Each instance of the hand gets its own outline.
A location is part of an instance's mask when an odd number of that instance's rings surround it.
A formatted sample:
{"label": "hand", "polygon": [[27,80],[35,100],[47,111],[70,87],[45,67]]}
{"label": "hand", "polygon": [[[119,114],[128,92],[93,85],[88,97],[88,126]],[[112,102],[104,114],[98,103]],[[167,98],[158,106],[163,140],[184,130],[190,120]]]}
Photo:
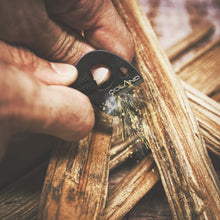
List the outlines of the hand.
{"label": "hand", "polygon": [[[111,0],[44,0],[9,0],[11,1],[4,0],[0,2],[0,39],[10,43],[16,43],[24,46],[32,50],[39,56],[51,61],[68,63],[74,65],[82,55],[94,49],[104,49],[115,53],[130,61],[134,54],[134,45],[130,35],[113,6]],[[84,32],[84,37],[81,36],[82,29]]]}
{"label": "hand", "polygon": [[[120,55],[130,61],[134,53],[134,46],[130,36],[116,12],[110,0],[103,1],[99,0],[93,1],[77,0],[48,0],[46,3],[42,0],[37,1],[33,0],[6,0],[0,2],[0,40],[8,43],[0,42],[0,146],[0,157],[3,155],[8,141],[13,134],[20,131],[26,131],[37,132],[54,135],[66,140],[77,140],[87,135],[94,125],[94,115],[92,107],[87,97],[81,93],[73,89],[66,87],[76,79],[77,75],[76,69],[68,64],[52,63],[47,61],[67,63],[74,65],[82,55],[94,49],[103,49],[111,51]],[[81,29],[84,29],[84,37],[81,36]],[[23,48],[29,48],[33,53]],[[20,45],[16,47],[8,44]]]}

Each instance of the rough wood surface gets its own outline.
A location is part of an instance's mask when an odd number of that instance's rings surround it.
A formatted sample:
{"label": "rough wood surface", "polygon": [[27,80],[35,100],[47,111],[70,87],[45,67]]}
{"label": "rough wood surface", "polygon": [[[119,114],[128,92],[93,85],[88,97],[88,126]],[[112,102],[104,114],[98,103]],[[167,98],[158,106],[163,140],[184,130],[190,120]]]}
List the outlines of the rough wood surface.
{"label": "rough wood surface", "polygon": [[33,219],[37,219],[38,213],[38,208],[43,182],[47,166],[48,166],[48,161],[45,161],[35,168],[32,171],[10,184],[0,190],[0,219],[3,220],[17,219],[22,220]]}
{"label": "rough wood surface", "polygon": [[136,46],[136,56],[139,70],[143,75],[145,82],[142,86],[147,102],[146,116],[145,120],[149,126],[149,143],[161,177],[163,184],[174,218],[184,219],[190,216],[196,218],[205,218],[207,219],[219,217],[220,207],[219,201],[220,197],[219,192],[219,184],[217,177],[207,154],[203,141],[199,132],[188,102],[178,81],[173,73],[172,69],[164,53],[158,44],[157,40],[149,23],[144,17],[144,13],[141,8],[140,4],[136,1],[121,1],[115,0],[114,2],[118,10],[132,34],[135,40]]}
{"label": "rough wood surface", "polygon": [[209,98],[205,95],[184,82],[182,80],[182,83],[186,91],[187,96],[189,100],[197,120],[201,129],[200,129],[206,143],[206,145],[211,151],[219,156],[220,156],[220,104]]}
{"label": "rough wood surface", "polygon": [[215,29],[213,24],[206,24],[202,27],[196,29],[198,30],[193,30],[191,34],[188,35],[180,41],[170,47],[166,50],[166,53],[170,61],[171,61],[188,49],[193,45],[194,45],[211,33],[215,30],[213,29]]}
{"label": "rough wood surface", "polygon": [[120,219],[149,191],[155,184],[159,179],[159,175],[156,166],[152,157],[148,156],[130,172],[128,176],[123,180],[119,184],[109,196],[106,207],[104,219],[109,219],[113,220]]}
{"label": "rough wood surface", "polygon": [[205,94],[210,96],[218,90],[220,90],[220,76],[219,72],[220,66],[220,56],[219,58],[220,50],[220,38],[206,46],[204,49],[196,53],[194,57],[183,65],[177,73],[182,80]]}
{"label": "rough wood surface", "polygon": [[[119,219],[129,212],[140,199],[149,192],[150,189],[156,184],[160,177],[157,171],[156,164],[151,160],[150,155],[145,159],[125,177],[122,180],[109,196],[105,212],[106,214],[106,218]],[[191,102],[190,103],[193,109],[198,121],[204,138],[206,142],[206,146],[216,154],[220,156],[220,105],[202,93],[183,82],[182,83],[186,91],[187,96]],[[117,145],[114,152],[114,156],[110,162],[110,168],[114,169],[115,168],[129,158],[128,156],[133,154],[132,153],[136,150],[134,140],[132,140],[118,146]],[[157,172],[150,172],[151,168]],[[122,151],[117,150],[119,146]],[[120,146],[127,146],[125,149]],[[145,172],[147,168],[148,172]],[[132,183],[132,186],[129,184]],[[137,189],[139,190],[132,190]]]}
{"label": "rough wood surface", "polygon": [[[124,178],[122,180],[111,193],[106,207],[106,218],[119,219],[129,212],[134,206],[143,196],[147,194],[150,189],[155,185],[160,178],[158,172],[150,172],[151,168],[146,172],[150,163],[153,170],[157,170],[155,163],[149,159],[149,156],[145,159]],[[202,93],[183,82],[182,82],[189,100],[201,129],[204,138],[206,142],[206,146],[216,154],[220,156],[220,105]],[[111,154],[113,157],[110,162],[110,169],[114,169],[126,160],[129,159],[129,155],[132,155],[137,149],[135,143],[138,140],[134,138],[116,146],[111,149]],[[130,182],[133,184],[131,188]],[[135,188],[139,190],[131,190]]]}
{"label": "rough wood surface", "polygon": [[42,193],[39,212],[39,219],[74,219],[99,219],[103,213],[107,196],[108,180],[109,147],[110,147],[111,134],[95,130],[95,131],[86,138],[77,143],[69,143],[59,142],[53,152],[48,169],[47,174]]}
{"label": "rough wood surface", "polygon": [[[28,175],[23,177],[17,181],[2,189],[0,193],[2,200],[0,200],[0,219],[15,219],[16,217],[22,219],[31,219],[38,214],[38,206],[40,195],[41,187],[43,179],[40,178],[44,176],[46,166],[44,162],[40,169],[35,169]],[[159,178],[158,172],[145,172],[145,167],[144,163],[149,164],[148,159],[145,159],[129,175],[125,177],[122,181],[114,190],[114,195],[111,195],[108,201],[106,215],[111,215],[112,218],[116,218],[116,216],[124,216],[156,183]],[[204,127],[202,131],[206,141],[211,140],[210,144],[217,147],[215,153],[219,153],[219,133],[220,131],[218,122],[220,117],[218,104],[200,92],[199,92],[183,82],[184,87],[187,88],[187,94],[198,120],[200,127]],[[131,145],[136,139],[135,137],[129,139],[127,142],[117,145],[110,150],[110,154],[113,157],[110,162],[110,168],[115,168],[115,167],[129,158],[133,146]],[[134,178],[139,180],[132,186],[139,189],[137,193],[134,189],[129,195],[129,199],[128,200],[126,194],[122,197],[122,193],[130,190],[130,182]],[[27,192],[31,191],[31,193],[26,192],[29,186],[33,187]],[[147,179],[148,185],[143,184]],[[151,167],[155,167],[155,163],[153,163]],[[38,189],[33,195],[34,189]],[[127,145],[131,148],[126,149]],[[199,114],[198,116],[197,110]]]}

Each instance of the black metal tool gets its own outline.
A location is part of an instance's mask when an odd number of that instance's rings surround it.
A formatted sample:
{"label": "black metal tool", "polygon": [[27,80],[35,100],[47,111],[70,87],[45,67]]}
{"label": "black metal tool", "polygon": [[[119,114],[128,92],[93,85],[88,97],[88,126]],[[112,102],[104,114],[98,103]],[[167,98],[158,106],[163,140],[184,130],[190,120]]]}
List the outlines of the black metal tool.
{"label": "black metal tool", "polygon": [[[106,111],[104,107],[106,102],[113,99],[120,94],[128,92],[134,89],[134,87],[142,83],[143,79],[140,74],[133,65],[132,65],[124,59],[119,56],[107,51],[101,50],[95,50],[85,55],[80,59],[76,65],[76,67],[78,70],[78,77],[76,81],[70,87],[77,89],[85,94],[89,97],[91,102],[102,110]],[[91,72],[91,68],[95,65],[100,65],[104,65],[108,67],[110,72],[110,78],[102,86],[98,86],[93,77]]]}

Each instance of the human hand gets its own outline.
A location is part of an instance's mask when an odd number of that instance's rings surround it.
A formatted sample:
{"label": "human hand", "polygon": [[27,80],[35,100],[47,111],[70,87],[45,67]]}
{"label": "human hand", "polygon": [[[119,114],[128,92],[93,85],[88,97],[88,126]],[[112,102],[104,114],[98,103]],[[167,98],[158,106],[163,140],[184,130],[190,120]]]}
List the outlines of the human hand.
{"label": "human hand", "polygon": [[94,116],[93,109],[87,97],[78,91],[66,86],[72,84],[77,77],[77,71],[74,66],[68,64],[54,63],[49,62],[38,57],[29,51],[10,46],[0,41],[0,129],[0,160],[5,152],[7,144],[12,135],[18,132],[22,132],[26,131],[53,135],[66,140],[77,140],[85,136],[92,129],[94,122]]}
{"label": "human hand", "polygon": [[[31,0],[9,1],[1,1],[0,6],[0,39],[8,43],[19,45],[30,49],[36,53],[34,54],[29,51],[0,42],[0,137],[1,141],[0,146],[0,154],[3,154],[6,145],[11,136],[15,133],[21,131],[27,131],[44,133],[54,135],[66,140],[76,140],[81,138],[88,134],[94,124],[94,113],[88,98],[79,92],[66,86],[72,83],[76,78],[77,74],[75,69],[65,64],[57,64],[57,68],[63,69],[64,76],[55,72],[52,65],[47,60],[51,61],[68,63],[74,65],[82,55],[94,49],[103,49],[111,51],[120,55],[126,59],[131,61],[134,51],[133,43],[130,36],[109,0],[105,1],[98,0],[94,1],[59,0],[47,1],[46,3],[42,0],[37,1]],[[81,37],[81,29],[84,29],[84,37]],[[42,56],[45,60],[38,58]],[[55,23],[53,19],[57,19]]]}
{"label": "human hand", "polygon": [[[94,0],[92,1],[86,0],[10,0],[10,1],[4,0],[0,2],[0,40],[11,43],[16,43],[24,46],[34,51],[37,55],[50,61],[63,62],[75,65],[81,56],[94,49],[104,49],[117,54],[130,61],[134,54],[134,45],[130,35],[120,18],[110,0]],[[84,37],[81,36],[82,29],[84,32]]]}

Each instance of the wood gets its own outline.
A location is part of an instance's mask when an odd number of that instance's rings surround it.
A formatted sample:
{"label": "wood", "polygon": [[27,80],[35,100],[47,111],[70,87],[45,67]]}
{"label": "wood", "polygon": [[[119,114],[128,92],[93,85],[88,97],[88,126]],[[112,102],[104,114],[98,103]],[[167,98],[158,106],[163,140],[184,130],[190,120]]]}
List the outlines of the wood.
{"label": "wood", "polygon": [[44,178],[46,170],[48,165],[48,161],[44,161],[30,172],[0,190],[0,220],[19,219],[23,220],[32,219],[37,219],[38,213],[38,206]]}
{"label": "wood", "polygon": [[138,143],[140,140],[136,137],[132,137],[134,138],[129,139],[122,144],[115,146],[111,149],[110,153],[112,156],[109,165],[110,170],[112,170],[119,166],[120,165],[124,162],[125,162],[128,157],[129,159],[129,156],[132,156],[135,151],[138,151],[139,145],[138,147]]}
{"label": "wood", "polygon": [[209,96],[213,93],[220,89],[220,76],[219,72],[220,66],[220,56],[219,58],[220,50],[220,38],[206,46],[203,50],[197,52],[193,58],[183,65],[177,73],[182,80],[205,94]]}
{"label": "wood", "polygon": [[[133,205],[128,204],[127,206],[122,208],[124,214],[126,214],[129,210],[134,205],[133,201],[138,201],[136,195],[134,195],[130,194],[130,201],[132,201]],[[29,214],[31,215],[32,212],[35,212],[36,215],[36,211],[35,211],[37,206],[35,204],[35,209],[26,208],[30,210]],[[142,196],[146,194],[149,190],[148,188],[147,190],[144,194],[144,190],[141,190],[143,195]],[[106,121],[103,122],[103,119],[99,124],[99,126],[103,124],[101,123],[105,124]],[[156,182],[157,181],[153,181],[149,183],[152,185],[153,186]],[[142,189],[140,188],[144,185],[142,184],[138,184],[140,185],[136,187],[138,188]],[[12,199],[7,198],[9,199],[8,200],[11,204]],[[116,202],[117,200],[117,196],[116,198],[112,197]],[[125,186],[124,191],[128,190],[127,189]],[[13,215],[11,216],[14,216],[13,213],[14,212],[9,212]],[[125,183],[127,180],[128,179],[124,179]],[[115,203],[116,208],[117,207],[117,203]],[[210,109],[210,105],[209,107],[206,108]],[[151,176],[148,177],[151,179]],[[117,212],[120,212],[118,209]],[[216,129],[213,130],[217,131]],[[210,116],[208,115],[207,115],[208,117]],[[146,177],[144,176],[143,176],[144,178]],[[115,207],[112,208],[115,209]],[[208,119],[207,122],[209,121]],[[123,182],[120,184],[121,185]],[[214,104],[213,106],[215,106]],[[123,189],[122,187],[121,189]],[[116,190],[115,192],[117,192]],[[12,198],[14,198],[13,196]],[[16,198],[15,200],[17,200]],[[24,201],[26,201],[25,199]],[[195,100],[194,101],[195,103]],[[107,124],[108,126],[108,123]],[[123,156],[123,153],[122,154]],[[117,188],[118,190],[118,187]],[[38,196],[39,198],[39,195]],[[21,212],[20,213],[21,215]]]}
{"label": "wood", "polygon": [[219,191],[219,183],[212,165],[209,159],[188,102],[182,89],[178,82],[164,53],[161,49],[158,43],[155,35],[141,8],[140,4],[136,1],[130,1],[126,0],[122,1],[115,0],[114,3],[125,22],[128,28],[133,35],[136,45],[136,55],[138,67],[144,78],[145,82],[142,86],[147,104],[145,120],[149,127],[149,143],[161,177],[162,181],[174,218],[184,219],[190,216],[208,219],[219,218],[220,206],[218,202],[220,198]]}
{"label": "wood", "polygon": [[41,197],[39,213],[39,219],[74,219],[96,219],[100,218],[103,213],[107,196],[108,180],[109,147],[110,147],[111,134],[95,130],[95,131],[86,138],[77,143],[72,143],[58,142],[56,147],[53,152],[48,169]]}
{"label": "wood", "polygon": [[141,163],[135,167],[123,181],[121,181],[119,185],[113,191],[108,198],[107,206],[106,206],[104,219],[109,219],[113,220],[120,219],[149,191],[155,184],[159,179],[159,175],[153,159],[151,156],[147,156]]}
{"label": "wood", "polygon": [[[139,199],[137,199],[136,192],[129,194],[129,200],[127,200],[128,204],[127,202],[125,206],[120,206],[120,209],[116,209],[121,205],[117,203],[117,201],[122,202],[120,191],[116,191],[118,190],[122,190],[125,192],[129,189],[129,185],[125,184],[123,188],[122,187],[118,187],[114,190],[114,194],[116,197],[112,196],[111,195],[111,199],[115,201],[113,202],[112,203],[110,199],[108,203],[115,204],[110,207],[108,207],[109,212],[114,210],[112,217],[116,216],[116,214],[120,214],[120,217],[124,215],[133,207],[135,203],[139,201]],[[14,211],[10,211],[11,216],[17,216],[22,215],[23,211],[27,209],[29,211],[24,213],[27,213],[31,216],[36,215],[37,205],[38,207],[38,202],[37,198],[39,198],[39,194],[36,198],[30,196],[30,200],[33,204],[33,208],[30,209],[29,205],[25,206],[25,208],[23,209],[15,209],[18,207],[14,206],[14,203],[11,203],[13,199],[12,198],[17,201],[17,197],[21,199],[20,195],[15,196],[9,196],[7,200],[12,204],[13,204]],[[143,183],[142,185],[142,180],[139,181],[140,184],[135,185],[139,189],[139,198],[140,198],[145,195],[157,181],[157,178],[153,178],[150,174],[146,176],[145,177],[144,172],[139,178],[143,177],[143,181],[148,180],[150,184],[149,184],[151,187],[146,187]],[[201,105],[202,107],[207,106],[206,110],[210,110],[214,107],[216,107],[216,103],[212,103],[211,107],[206,105],[211,103],[206,101],[207,97],[203,95],[203,99],[205,98],[206,102],[207,102],[205,106],[202,102]],[[125,178],[120,184],[121,185],[125,183],[129,183],[130,180]],[[192,103],[196,101],[196,99],[195,98],[191,98]],[[22,201],[26,203],[27,200],[22,197]],[[102,121],[98,125],[104,124],[106,123]],[[114,154],[118,152],[113,152],[110,154]],[[126,155],[121,152],[122,156]],[[189,92],[192,88],[188,88]],[[35,203],[32,201],[36,199]],[[213,129],[213,130],[218,131],[217,129]],[[207,117],[209,117],[209,114],[207,114]],[[206,123],[210,121],[208,119]],[[20,186],[16,186],[17,189]],[[1,196],[5,194],[1,193]],[[24,216],[26,220],[26,214]],[[12,185],[8,188],[13,187]],[[154,173],[151,174],[154,176]],[[120,197],[117,197],[118,194]],[[196,91],[197,95],[198,91]],[[4,190],[3,192],[5,192],[5,188]],[[200,107],[199,104],[198,107]],[[10,188],[9,191],[11,190]]]}
{"label": "wood", "polygon": [[[149,192],[149,191],[157,182],[160,178],[159,174],[157,170],[155,162],[151,161],[150,155],[140,163],[137,167],[132,170],[128,176],[126,176],[114,190],[108,199],[106,211],[106,218],[117,219],[121,218],[132,209],[140,199]],[[220,136],[220,105],[197,90],[185,83],[183,81],[182,83],[186,90],[187,96],[191,102],[190,103],[197,117],[202,133],[205,138],[206,144],[215,154],[220,155],[220,142],[219,144]],[[134,151],[135,146],[131,145],[132,141],[130,142],[126,142],[128,149],[124,149],[124,151],[118,153],[110,162],[110,168],[113,169],[122,163],[127,159],[127,155],[133,150]],[[153,167],[152,170],[156,170],[155,172],[151,172],[151,167]],[[124,192],[129,192],[128,195]],[[149,161],[151,165],[149,167]],[[138,189],[137,191],[133,189]],[[132,183],[132,186],[129,184]]]}
{"label": "wood", "polygon": [[220,104],[216,102],[202,93],[182,81],[182,83],[186,91],[186,93],[198,122],[201,129],[200,129],[206,143],[206,145],[211,151],[219,156],[220,156]]}
{"label": "wood", "polygon": [[[133,136],[131,137],[130,137],[125,141],[123,143],[117,144],[117,141],[116,144],[112,140],[112,145],[113,145],[111,149],[110,148],[110,153],[111,157],[113,157],[119,153],[124,150],[138,138],[137,136]],[[118,133],[118,131],[116,131],[117,133],[115,134],[120,133],[120,129]],[[121,125],[120,127],[117,128],[122,129]],[[113,132],[112,136],[114,134]]]}
{"label": "wood", "polygon": [[[153,204],[150,203],[146,203],[146,205],[148,204],[149,207],[152,207],[153,212],[154,212],[155,216],[154,215],[150,215],[150,211],[148,217],[151,218],[153,218],[153,216],[156,218],[158,218],[159,215],[161,217],[158,219],[163,219],[165,218],[169,219],[171,218],[165,215],[164,217],[162,210],[158,207],[159,205],[160,204],[156,204],[156,209],[153,208]],[[142,208],[142,212],[138,212],[138,215],[134,218],[135,217],[131,215],[130,214],[128,218],[131,219],[143,218],[144,214],[143,212],[143,207],[140,208]],[[13,204],[13,199],[7,201],[10,203],[12,208],[12,205],[18,205],[14,202]],[[22,214],[24,213],[20,212],[20,217],[18,214],[18,218],[21,219],[22,219],[23,215]],[[216,97],[217,97],[219,93],[215,93],[215,94],[213,95],[212,93],[211,97],[215,97],[213,96],[216,94]],[[14,165],[14,168],[17,168],[18,167],[16,162],[12,164],[16,164],[16,167]],[[17,174],[15,175],[21,175],[16,171],[13,172]],[[12,197],[16,202],[17,198],[13,197]],[[4,163],[2,166],[3,169],[5,169]],[[23,193],[22,196],[26,196],[28,194],[26,193],[24,195]],[[23,152],[24,151],[20,150],[22,156],[23,153]],[[162,196],[158,194],[158,199],[159,197],[161,198]],[[167,31],[171,30],[168,28],[163,28],[166,29],[167,29]],[[12,218],[10,219],[15,219],[12,214]],[[34,209],[30,209],[30,212],[34,211],[32,210]],[[169,41],[169,39],[166,39],[166,41]],[[39,148],[38,150],[35,152],[39,152]],[[32,165],[30,169],[28,169],[28,170],[32,169]],[[1,195],[6,195],[2,193],[1,193]],[[25,210],[26,207],[25,206],[23,210]],[[144,209],[145,210],[147,210],[147,207]],[[218,98],[215,100],[220,100]],[[31,217],[31,213],[28,213],[30,215]],[[28,152],[27,155],[30,155]],[[21,195],[18,195],[19,198]],[[30,150],[30,146],[28,146],[29,148]],[[4,178],[4,174],[2,177]],[[206,14],[210,14],[210,11],[209,13]],[[149,219],[148,218],[144,217],[147,219]],[[25,185],[28,186],[28,185],[29,184]],[[148,199],[151,200],[151,198]],[[7,171],[8,173],[8,168]],[[30,182],[31,184],[31,179]],[[158,190],[158,185],[157,188]],[[23,191],[26,192],[25,190]],[[193,0],[192,2],[194,2]],[[18,156],[17,158],[19,158]],[[146,202],[146,198],[145,201]],[[140,209],[139,211],[141,211]],[[24,212],[26,213],[28,212]],[[144,213],[146,214],[146,212]],[[160,215],[159,213],[160,211]],[[146,216],[148,215],[144,215]],[[26,217],[25,219],[27,219]],[[32,153],[32,150],[31,151]],[[19,166],[19,163],[18,164]],[[13,176],[12,177],[13,179]],[[2,178],[1,179],[2,181]],[[17,194],[17,191],[16,192]],[[31,195],[30,196],[31,198]],[[14,209],[13,210],[14,212]]]}
{"label": "wood", "polygon": [[[31,218],[38,215],[38,207],[42,182],[47,163],[44,163],[25,176],[1,190],[0,194],[3,200],[0,200],[0,219],[14,219],[16,218],[27,219]],[[158,172],[152,172],[152,170],[157,170],[153,161],[150,167],[149,162],[153,159],[149,156],[143,161],[127,176],[121,182],[114,190],[114,192],[108,199],[108,204],[105,213],[113,219],[117,217],[123,217],[156,183],[160,177],[159,176]],[[208,146],[212,150],[216,149],[215,153],[219,155],[220,137],[219,139],[220,126],[218,122],[220,117],[219,109],[219,104],[215,102],[197,90],[183,82],[182,82],[187,92],[187,96],[191,102],[193,109],[202,131]],[[125,161],[130,154],[135,145],[130,145],[137,140],[137,137],[132,137],[127,142],[117,145],[110,150],[110,155],[113,157],[110,162],[110,169],[113,169]],[[20,191],[25,192],[30,185],[32,193],[25,193],[21,195],[17,189],[23,189]],[[140,189],[138,191],[134,190],[131,192],[130,183],[135,184],[131,187]],[[129,200],[127,197],[126,191],[130,191]],[[33,194],[33,188],[38,190]],[[149,183],[148,185],[144,184],[145,182]],[[138,181],[133,181],[138,179]]]}
{"label": "wood", "polygon": [[213,24],[205,24],[205,25],[199,28],[196,29],[198,30],[195,30],[180,41],[175,44],[167,49],[166,52],[167,55],[170,61],[171,61],[181,54],[192,46],[194,45],[204,38],[209,35],[213,32],[215,28]]}

